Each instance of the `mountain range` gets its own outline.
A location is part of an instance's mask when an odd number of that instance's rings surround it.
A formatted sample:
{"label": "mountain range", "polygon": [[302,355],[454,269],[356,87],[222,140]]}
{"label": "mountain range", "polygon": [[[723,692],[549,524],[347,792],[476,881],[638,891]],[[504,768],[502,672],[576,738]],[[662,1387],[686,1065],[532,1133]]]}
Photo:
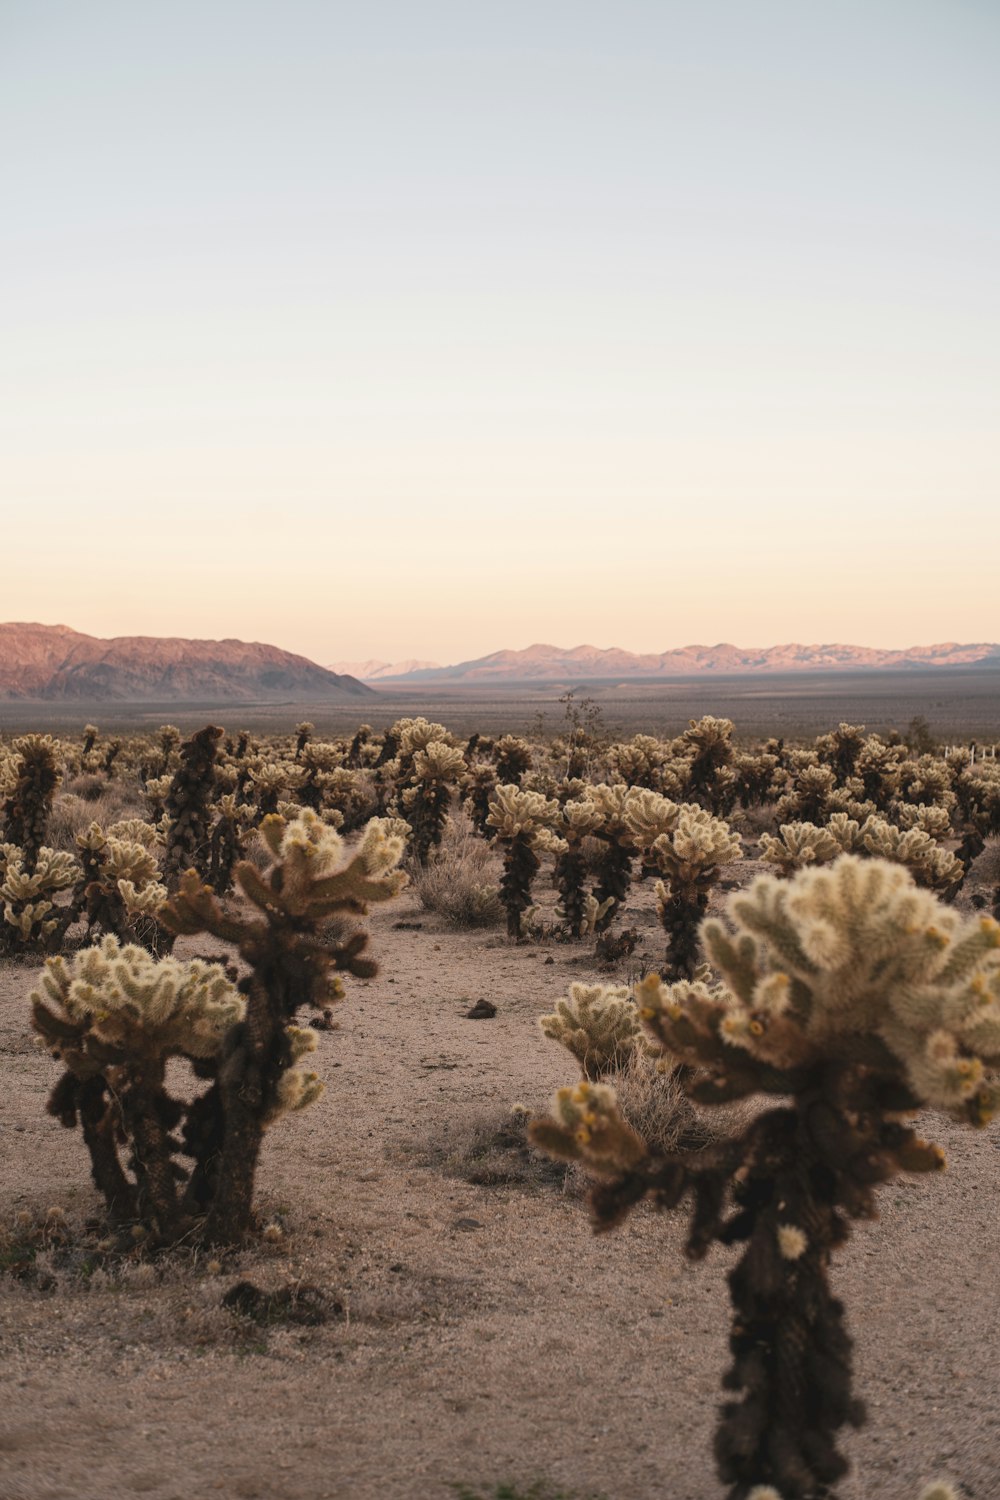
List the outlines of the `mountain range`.
{"label": "mountain range", "polygon": [[350,675],[362,681],[377,681],[384,677],[398,677],[424,670],[438,670],[441,664],[428,660],[408,659],[395,663],[389,663],[375,658],[358,662],[340,662],[328,663],[328,669],[334,673]]}
{"label": "mountain range", "polygon": [[540,643],[521,650],[504,650],[446,667],[428,667],[406,662],[390,667],[378,662],[377,680],[383,684],[483,683],[540,680],[549,682],[654,679],[711,675],[901,668],[914,669],[957,665],[1000,664],[1000,646],[996,643],[963,644],[949,643],[895,650],[838,644],[785,644],[764,648],[742,648],[726,642],[713,646],[693,645],[657,653],[638,654],[619,649],[582,645],[568,649]]}
{"label": "mountain range", "polygon": [[305,658],[266,644],[229,639],[218,641],[132,636],[103,639],[83,634],[62,625],[0,623],[0,700],[160,701],[197,702],[321,701],[373,696],[375,692],[352,676],[335,673]]}

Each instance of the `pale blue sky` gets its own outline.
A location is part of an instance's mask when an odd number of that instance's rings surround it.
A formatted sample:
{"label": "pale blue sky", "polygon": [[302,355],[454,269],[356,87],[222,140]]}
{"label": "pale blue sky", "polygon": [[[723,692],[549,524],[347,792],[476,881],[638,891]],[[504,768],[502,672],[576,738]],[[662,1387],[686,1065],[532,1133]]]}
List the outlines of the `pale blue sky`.
{"label": "pale blue sky", "polygon": [[540,639],[652,650],[698,641],[847,640],[880,645],[1000,638],[996,593],[1000,388],[1000,4],[962,0],[653,0],[339,4],[0,0],[0,480],[5,539],[5,617],[60,621],[98,633],[233,635],[271,640],[321,659],[416,655],[452,660]]}

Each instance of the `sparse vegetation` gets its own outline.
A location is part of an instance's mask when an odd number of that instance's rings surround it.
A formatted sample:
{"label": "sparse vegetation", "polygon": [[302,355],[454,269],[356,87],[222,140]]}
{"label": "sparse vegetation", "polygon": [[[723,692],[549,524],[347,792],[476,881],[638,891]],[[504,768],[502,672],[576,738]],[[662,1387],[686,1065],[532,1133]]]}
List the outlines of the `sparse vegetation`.
{"label": "sparse vegetation", "polygon": [[[692,1203],[688,1254],[699,1258],[715,1240],[743,1247],[733,1280],[733,1363],[716,1448],[732,1500],[812,1500],[842,1472],[837,1433],[861,1413],[850,1388],[850,1342],[827,1281],[833,1255],[855,1218],[873,1214],[878,1184],[939,1162],[905,1118],[920,1103],[979,1125],[997,1102],[1000,1034],[991,906],[1000,907],[998,763],[990,748],[941,748],[919,733],[879,736],[848,723],[810,743],[741,741],[730,720],[700,718],[674,739],[646,734],[612,741],[596,710],[566,694],[566,722],[556,735],[459,736],[421,716],[328,738],[304,722],[289,734],[227,736],[213,725],[185,738],[169,724],[152,736],[27,736],[0,750],[0,804],[8,837],[0,850],[0,948],[9,959],[46,965],[32,980],[36,1033],[61,1064],[49,1111],[81,1133],[104,1210],[84,1230],[39,1204],[0,1234],[0,1268],[28,1295],[121,1283],[175,1256],[178,1279],[231,1260],[240,1245],[297,1255],[305,1243],[285,1211],[258,1215],[255,1188],[264,1130],[317,1098],[328,1067],[308,1070],[307,1055],[333,1028],[340,973],[374,975],[353,919],[400,889],[397,863],[405,858],[414,904],[385,926],[403,929],[381,999],[405,1001],[410,945],[428,1025],[417,1057],[394,1059],[400,1081],[369,1149],[413,1161],[462,1193],[484,1193],[516,1235],[518,1197],[543,1216],[582,1192],[587,1170],[602,1177],[591,1197],[599,1226],[611,1226],[642,1197],[672,1213]],[[292,1328],[321,1329],[331,1308],[345,1327],[361,1302],[302,1275],[263,1276],[253,1268],[212,1303],[245,1347]],[[484,1080],[494,1056],[531,1058],[538,1016],[544,1034],[571,1052],[583,1078],[548,1119],[508,1094],[499,1071],[477,1113],[451,1113],[468,1055]],[[512,961],[521,977],[570,966],[546,1002],[513,1001]],[[435,1118],[410,1138],[405,1079],[427,1072]],[[470,1200],[445,1225],[470,1247],[500,1222]],[[454,985],[453,953],[477,954],[479,983]],[[758,857],[778,873],[748,886],[748,861]],[[794,1328],[798,1355],[770,1333]]]}

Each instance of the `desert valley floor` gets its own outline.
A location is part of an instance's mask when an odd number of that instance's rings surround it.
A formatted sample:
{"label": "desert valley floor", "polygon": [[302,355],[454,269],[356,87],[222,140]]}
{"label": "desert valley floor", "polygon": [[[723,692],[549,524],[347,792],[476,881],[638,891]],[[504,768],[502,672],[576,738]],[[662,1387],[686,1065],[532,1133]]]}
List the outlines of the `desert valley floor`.
{"label": "desert valley floor", "polygon": [[[542,1107],[556,1086],[572,1081],[572,1058],[540,1035],[536,1022],[574,979],[605,977],[571,944],[511,946],[499,933],[454,933],[405,894],[370,918],[379,977],[351,984],[335,1031],[321,1035],[317,1067],[328,1088],[318,1104],[282,1123],[266,1141],[258,1201],[282,1238],[221,1265],[178,1257],[109,1274],[87,1262],[58,1277],[51,1291],[0,1279],[4,1399],[0,1422],[1,1500],[186,1500],[216,1495],[251,1500],[445,1500],[462,1487],[490,1496],[501,1481],[610,1500],[719,1500],[710,1449],[727,1333],[726,1255],[716,1250],[699,1266],[684,1262],[682,1218],[641,1209],[607,1237],[592,1236],[577,1177],[535,1165],[509,1143],[511,1106]],[[853,1471],[840,1490],[845,1500],[914,1500],[924,1480],[950,1475],[965,1500],[995,1500],[1000,1493],[1000,1128],[976,1133],[931,1116],[925,1129],[946,1148],[950,1169],[933,1179],[899,1179],[881,1194],[881,1220],[857,1226],[834,1271],[856,1341],[857,1389],[868,1401],[869,1425],[844,1440]],[[31,1044],[25,1000],[38,969],[8,963],[0,981],[3,1173],[7,1211],[37,1214],[57,1205],[76,1226],[97,1208],[80,1139],[43,1112],[55,1065]],[[243,1277],[266,1289],[298,1280],[320,1287],[340,1310],[322,1327],[258,1326],[221,1308],[222,1294]],[[652,960],[660,947],[651,895],[645,886],[629,913]],[[495,1019],[471,1021],[464,1014],[481,996],[497,1003]],[[205,939],[184,941],[179,952],[206,952]]]}

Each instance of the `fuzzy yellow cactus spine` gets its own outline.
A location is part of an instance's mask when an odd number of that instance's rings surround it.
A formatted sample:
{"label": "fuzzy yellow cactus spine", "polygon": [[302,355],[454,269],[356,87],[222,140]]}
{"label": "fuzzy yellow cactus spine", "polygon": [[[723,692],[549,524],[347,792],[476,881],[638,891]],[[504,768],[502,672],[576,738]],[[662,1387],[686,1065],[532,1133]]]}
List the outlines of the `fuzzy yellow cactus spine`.
{"label": "fuzzy yellow cactus spine", "polygon": [[965,920],[915,883],[899,864],[845,855],[826,867],[803,869],[786,881],[765,875],[728,903],[729,922],[705,922],[702,941],[724,984],[666,983],[653,974],[636,987],[636,1002],[651,1044],[681,1067],[682,1086],[696,1103],[712,1104],[755,1095],[773,1095],[775,1106],[758,1112],[737,1139],[699,1158],[683,1152],[659,1155],[629,1133],[609,1089],[597,1096],[563,1089],[550,1116],[531,1125],[532,1138],[553,1155],[585,1163],[600,1179],[590,1199],[598,1228],[612,1227],[644,1196],[665,1209],[693,1197],[688,1253],[701,1258],[714,1240],[746,1247],[729,1280],[733,1306],[732,1359],[715,1447],[719,1475],[733,1497],[771,1491],[791,1500],[807,1500],[830,1489],[848,1467],[835,1442],[842,1425],[863,1421],[863,1409],[851,1394],[851,1342],[828,1278],[832,1253],[849,1235],[851,1219],[874,1217],[876,1188],[899,1172],[934,1172],[944,1163],[940,1150],[918,1138],[905,1117],[923,1105],[945,1110],[976,1127],[986,1123],[1000,1104],[1000,924],[989,918]]}
{"label": "fuzzy yellow cactus spine", "polygon": [[245,1237],[250,1223],[254,1180],[264,1127],[281,1111],[298,1106],[314,1086],[308,1076],[298,1084],[278,1086],[295,1054],[294,1023],[298,1008],[308,1003],[322,1010],[342,996],[337,970],[369,978],[377,969],[364,954],[368,936],[360,930],[331,943],[326,930],[331,918],[364,914],[369,904],[390,899],[404,886],[406,877],[397,868],[406,844],[389,820],[372,820],[353,853],[348,853],[338,832],[309,809],[290,821],[273,814],[262,821],[260,833],[275,862],[263,875],[248,861],[235,866],[235,880],[252,908],[249,915],[226,913],[192,870],[185,874],[162,919],[177,934],[207,931],[234,945],[252,972],[240,985],[247,997],[246,1021],[229,1033],[219,1075],[220,1103],[224,1126],[218,1158],[218,1176],[205,1227],[205,1237],[212,1243],[236,1243]]}

